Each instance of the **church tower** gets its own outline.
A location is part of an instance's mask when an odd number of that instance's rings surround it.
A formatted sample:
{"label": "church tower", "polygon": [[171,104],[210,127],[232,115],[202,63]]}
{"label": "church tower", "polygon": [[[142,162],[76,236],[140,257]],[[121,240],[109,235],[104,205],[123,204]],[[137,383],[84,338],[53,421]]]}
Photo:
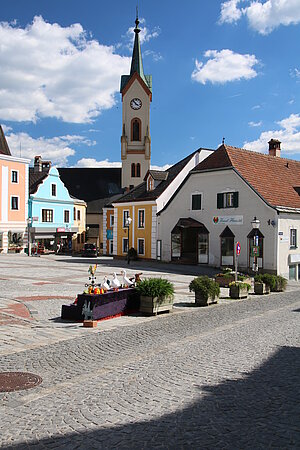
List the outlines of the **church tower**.
{"label": "church tower", "polygon": [[122,170],[122,188],[129,188],[140,184],[143,180],[145,175],[150,168],[151,150],[150,127],[150,103],[152,100],[152,75],[144,75],[139,36],[140,29],[138,27],[139,21],[137,17],[135,22],[136,26],[134,30],[135,36],[132,58],[130,75],[121,75],[121,82],[120,91],[122,95],[122,125],[121,148]]}

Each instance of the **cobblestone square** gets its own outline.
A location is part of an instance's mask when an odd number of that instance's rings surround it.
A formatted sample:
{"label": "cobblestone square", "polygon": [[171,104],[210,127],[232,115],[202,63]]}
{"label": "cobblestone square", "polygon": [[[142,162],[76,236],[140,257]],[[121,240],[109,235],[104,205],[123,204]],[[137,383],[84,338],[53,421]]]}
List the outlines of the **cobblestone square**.
{"label": "cobblestone square", "polygon": [[[0,394],[0,447],[6,449],[66,449],[167,448],[235,449],[300,448],[299,415],[299,384],[300,362],[299,337],[300,289],[297,283],[289,283],[287,291],[266,296],[253,296],[241,301],[221,300],[219,304],[204,308],[193,308],[193,296],[188,290],[188,283],[202,270],[198,267],[177,267],[172,265],[135,263],[126,268],[129,273],[143,272],[143,276],[164,276],[174,283],[176,292],[174,312],[153,317],[145,317],[138,314],[99,322],[97,329],[84,329],[81,323],[64,323],[59,319],[61,305],[71,303],[77,294],[82,291],[88,276],[87,271],[90,261],[79,258],[49,256],[38,258],[16,255],[0,255],[0,340],[0,372],[29,372],[37,375],[43,379],[42,383],[32,389]],[[114,272],[119,273],[125,263],[98,258],[97,275],[99,279]],[[213,274],[207,268],[205,273]]]}

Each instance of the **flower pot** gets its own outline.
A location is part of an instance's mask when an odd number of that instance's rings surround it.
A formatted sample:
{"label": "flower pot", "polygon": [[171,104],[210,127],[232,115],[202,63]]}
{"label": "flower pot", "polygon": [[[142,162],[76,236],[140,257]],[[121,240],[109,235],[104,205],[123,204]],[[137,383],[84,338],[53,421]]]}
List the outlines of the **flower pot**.
{"label": "flower pot", "polygon": [[254,285],[254,290],[255,294],[259,295],[268,294],[270,293],[270,287],[264,283],[255,282]]}
{"label": "flower pot", "polygon": [[215,281],[218,283],[220,287],[229,287],[229,284],[234,281],[235,278],[234,275],[230,275],[228,276],[217,276],[215,277]]}
{"label": "flower pot", "polygon": [[237,299],[243,298],[247,298],[248,296],[248,291],[246,287],[242,287],[238,285],[233,285],[235,286],[230,286],[230,298]]}
{"label": "flower pot", "polygon": [[196,306],[207,306],[210,304],[217,303],[219,298],[217,295],[216,297],[208,296],[208,298],[198,291],[196,291],[195,294],[195,302]]}
{"label": "flower pot", "polygon": [[152,314],[156,314],[159,312],[172,310],[173,306],[173,296],[153,297],[140,295],[140,307],[139,311],[145,313]]}

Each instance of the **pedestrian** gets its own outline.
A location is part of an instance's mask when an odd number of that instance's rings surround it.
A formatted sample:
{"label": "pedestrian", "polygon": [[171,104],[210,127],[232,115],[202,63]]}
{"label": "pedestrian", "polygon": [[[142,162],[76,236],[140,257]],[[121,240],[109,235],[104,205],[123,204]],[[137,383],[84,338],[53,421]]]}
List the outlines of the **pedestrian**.
{"label": "pedestrian", "polygon": [[60,246],[61,248],[60,243],[58,240],[57,245],[57,253],[56,251],[57,255],[60,251]]}

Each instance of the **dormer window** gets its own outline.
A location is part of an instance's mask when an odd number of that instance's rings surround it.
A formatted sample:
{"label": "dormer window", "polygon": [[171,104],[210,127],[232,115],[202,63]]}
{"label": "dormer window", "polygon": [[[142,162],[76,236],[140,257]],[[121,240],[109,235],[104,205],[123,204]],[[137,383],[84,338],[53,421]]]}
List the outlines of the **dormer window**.
{"label": "dormer window", "polygon": [[154,188],[154,182],[153,178],[149,175],[147,181],[147,191],[152,191]]}

